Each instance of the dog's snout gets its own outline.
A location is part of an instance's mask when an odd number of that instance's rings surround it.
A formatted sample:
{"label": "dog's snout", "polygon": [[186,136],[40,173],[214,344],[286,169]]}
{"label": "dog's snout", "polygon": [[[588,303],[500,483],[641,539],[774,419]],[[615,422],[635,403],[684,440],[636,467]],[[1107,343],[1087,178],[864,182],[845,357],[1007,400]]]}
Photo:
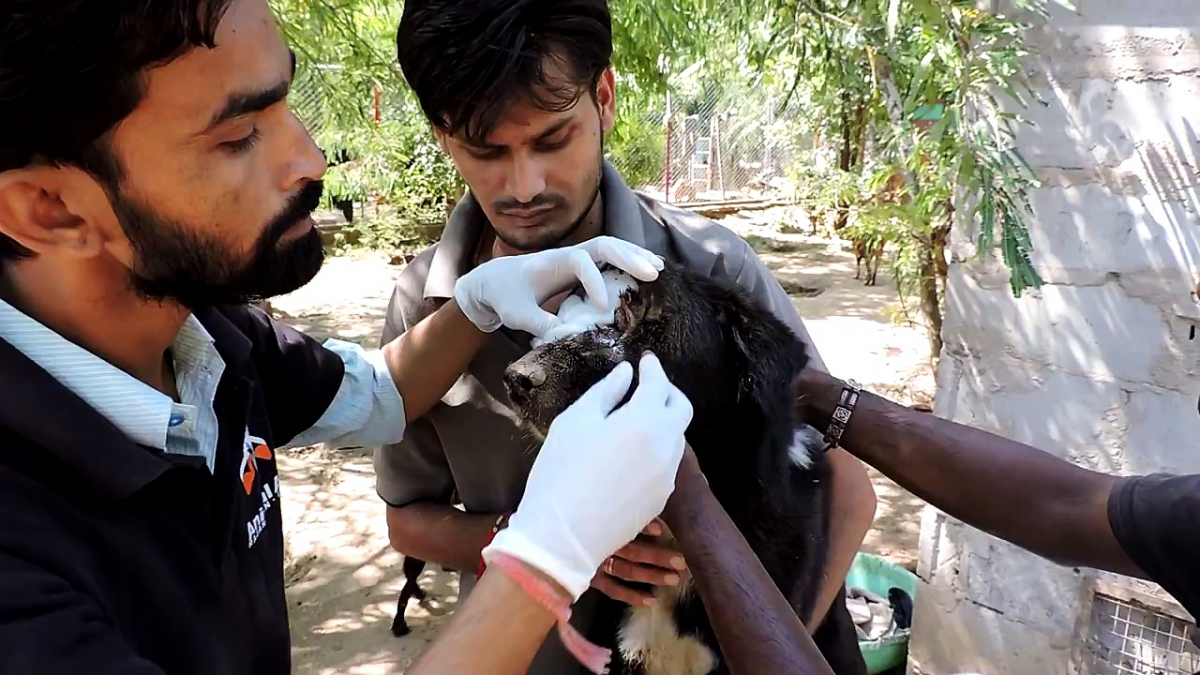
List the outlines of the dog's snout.
{"label": "dog's snout", "polygon": [[544,384],[547,378],[545,369],[540,365],[530,362],[516,361],[506,369],[504,379],[510,396],[515,402],[521,403],[527,400],[534,390]]}

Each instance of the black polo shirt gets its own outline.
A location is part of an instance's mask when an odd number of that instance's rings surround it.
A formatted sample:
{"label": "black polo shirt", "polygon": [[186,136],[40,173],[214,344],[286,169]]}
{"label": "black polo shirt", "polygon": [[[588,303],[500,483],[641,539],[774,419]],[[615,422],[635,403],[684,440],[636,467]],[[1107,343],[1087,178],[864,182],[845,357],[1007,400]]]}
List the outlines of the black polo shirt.
{"label": "black polo shirt", "polygon": [[[1109,520],[1117,539],[1126,553],[1148,578],[1158,584],[1169,593],[1196,619],[1200,619],[1200,475],[1155,474],[1121,479],[1112,491],[1108,504]],[[1200,647],[1200,631],[1191,636]]]}
{"label": "black polo shirt", "polygon": [[196,313],[227,365],[213,404],[221,429],[212,473],[201,458],[164,453],[135,444],[110,422],[10,345],[0,339],[0,673],[47,675],[62,673],[268,675],[290,671],[290,641],[283,578],[283,538],[274,450],[315,424],[333,400],[344,374],[343,360],[311,339],[248,307],[224,307]]}

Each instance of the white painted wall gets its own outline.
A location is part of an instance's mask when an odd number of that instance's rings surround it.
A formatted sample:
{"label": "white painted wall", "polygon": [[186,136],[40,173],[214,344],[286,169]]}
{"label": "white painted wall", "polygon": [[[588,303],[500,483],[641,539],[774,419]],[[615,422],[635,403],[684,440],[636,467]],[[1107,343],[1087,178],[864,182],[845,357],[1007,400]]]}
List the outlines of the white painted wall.
{"label": "white painted wall", "polygon": [[[1032,36],[1041,53],[1030,64],[1049,107],[1027,111],[1038,127],[1024,132],[1018,143],[1046,184],[1035,192],[1034,263],[1047,285],[1016,300],[1008,289],[1007,270],[996,260],[976,260],[971,228],[957,227],[952,239],[943,350],[938,377],[937,415],[991,430],[1093,468],[1116,473],[1200,472],[1200,327],[1191,339],[1200,311],[1194,292],[1200,263],[1200,0],[1076,0],[1078,13],[1059,11]],[[1071,652],[1094,571],[1062,569],[928,509],[922,524],[918,598],[911,657],[919,672],[935,675],[974,671],[986,675],[1054,675],[1070,673]]]}

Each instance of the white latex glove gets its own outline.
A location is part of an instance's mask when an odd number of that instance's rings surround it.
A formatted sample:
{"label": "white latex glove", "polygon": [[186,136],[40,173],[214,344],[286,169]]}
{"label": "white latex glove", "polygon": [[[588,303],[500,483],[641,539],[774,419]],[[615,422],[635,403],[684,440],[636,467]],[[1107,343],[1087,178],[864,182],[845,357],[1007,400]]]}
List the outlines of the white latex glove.
{"label": "white latex glove", "polygon": [[685,395],[669,382],[657,358],[647,353],[641,360],[638,387],[625,405],[613,410],[628,390],[633,376],[632,366],[625,361],[560,414],[552,424],[529,476],[522,500],[506,528],[500,531],[482,553],[486,564],[494,553],[502,552],[519,559],[553,578],[577,600],[587,588],[603,561],[638,535],[663,509],[674,488],[675,479],[685,448],[684,434],[694,410]]}
{"label": "white latex glove", "polygon": [[643,247],[609,236],[602,236],[574,246],[492,259],[458,279],[453,296],[463,314],[482,331],[493,332],[502,325],[540,337],[561,323],[557,316],[540,308],[541,304],[576,283],[581,283],[590,302],[601,312],[609,312],[611,303],[598,263],[609,263],[643,281],[654,281],[663,266],[663,259]]}

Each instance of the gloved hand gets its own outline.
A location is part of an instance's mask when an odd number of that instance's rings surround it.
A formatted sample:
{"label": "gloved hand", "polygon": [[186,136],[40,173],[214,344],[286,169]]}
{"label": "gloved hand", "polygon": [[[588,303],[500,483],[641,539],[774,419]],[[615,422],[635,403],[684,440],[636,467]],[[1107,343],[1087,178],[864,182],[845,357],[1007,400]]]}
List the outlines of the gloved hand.
{"label": "gloved hand", "polygon": [[540,305],[577,281],[583,285],[589,302],[594,303],[599,311],[608,312],[611,302],[597,263],[610,263],[642,281],[653,281],[663,267],[663,259],[644,248],[613,237],[602,236],[574,246],[494,259],[482,264],[459,279],[454,289],[454,299],[464,315],[482,331],[493,332],[502,325],[541,337],[561,322],[556,315],[542,309]]}
{"label": "gloved hand", "polygon": [[497,552],[507,553],[553,578],[577,600],[588,587],[603,561],[629,542],[662,511],[674,487],[675,478],[685,448],[684,433],[692,418],[693,409],[685,395],[669,382],[657,358],[648,353],[641,359],[638,386],[629,401],[618,409],[613,409],[628,390],[633,376],[631,364],[623,362],[554,420],[533,466],[522,499],[507,528],[500,531],[482,553],[486,565]]}

